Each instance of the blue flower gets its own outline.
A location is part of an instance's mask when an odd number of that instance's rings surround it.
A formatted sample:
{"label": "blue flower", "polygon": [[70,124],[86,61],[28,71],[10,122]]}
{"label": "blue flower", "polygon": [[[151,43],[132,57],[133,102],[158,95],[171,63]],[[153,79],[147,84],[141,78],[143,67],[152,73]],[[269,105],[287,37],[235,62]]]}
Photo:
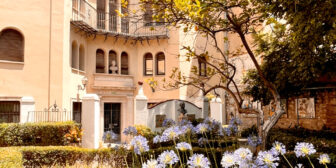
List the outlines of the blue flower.
{"label": "blue flower", "polygon": [[196,132],[194,130],[194,126],[190,123],[187,124],[182,126],[180,126],[180,127],[182,134],[191,133]]}
{"label": "blue flower", "polygon": [[208,143],[208,139],[206,138],[201,137],[198,141],[198,144],[201,146],[206,145],[204,144]]}
{"label": "blue flower", "polygon": [[241,167],[248,167],[247,165],[252,159],[252,152],[247,148],[241,148],[237,149],[234,153],[234,156],[238,165]]}
{"label": "blue flower", "polygon": [[191,122],[191,121],[183,119],[183,121],[182,119],[179,123],[178,122],[179,126],[184,126],[192,123]]}
{"label": "blue flower", "polygon": [[225,152],[223,155],[221,162],[222,167],[227,168],[228,168],[236,164],[236,160],[233,154],[234,153],[229,152]]}
{"label": "blue flower", "polygon": [[196,126],[196,131],[198,134],[202,134],[207,133],[210,129],[209,125],[204,123],[201,123]]}
{"label": "blue flower", "polygon": [[206,157],[202,154],[195,154],[191,156],[187,162],[189,168],[208,168],[210,167],[210,163],[207,157]]}
{"label": "blue flower", "polygon": [[295,147],[294,151],[296,155],[296,157],[303,157],[316,153],[316,149],[315,151],[313,144],[309,143],[302,142],[298,143],[297,143]]}
{"label": "blue flower", "polygon": [[135,153],[139,155],[144,152],[150,151],[149,150],[148,142],[146,138],[140,135],[139,136],[135,136],[131,141],[130,143],[131,147],[133,147]]}
{"label": "blue flower", "polygon": [[233,117],[232,119],[231,117],[229,124],[232,125],[241,125],[242,124],[241,120],[237,117]]}
{"label": "blue flower", "polygon": [[248,144],[251,146],[255,147],[261,144],[262,142],[261,138],[254,135],[250,135],[248,138]]}
{"label": "blue flower", "polygon": [[267,168],[275,168],[280,164],[276,162],[279,161],[279,157],[277,156],[275,156],[271,153],[273,152],[267,151],[260,151],[258,154],[258,155],[255,161],[255,165],[258,167]]}
{"label": "blue flower", "polygon": [[177,144],[176,147],[178,149],[182,151],[191,150],[192,148],[190,144],[185,142],[181,142]]}
{"label": "blue flower", "polygon": [[169,150],[167,150],[163,152],[158,156],[158,160],[161,164],[166,165],[172,165],[178,162],[179,160],[177,156],[173,150],[167,151]]}
{"label": "blue flower", "polygon": [[280,154],[282,155],[286,153],[286,149],[285,145],[277,141],[276,140],[273,144],[273,146],[271,150],[275,155],[279,155]]}
{"label": "blue flower", "polygon": [[170,127],[176,125],[176,122],[174,120],[170,119],[165,119],[163,122],[162,126],[165,127]]}
{"label": "blue flower", "polygon": [[156,135],[153,139],[153,143],[155,144],[161,142],[161,137],[158,135]]}
{"label": "blue flower", "polygon": [[[161,140],[173,140],[178,139],[178,138],[182,133],[182,131],[178,128],[180,127],[174,126],[172,127],[170,127],[164,130],[164,132],[162,134]],[[166,141],[161,141],[164,142]]]}
{"label": "blue flower", "polygon": [[148,162],[143,163],[142,168],[164,168],[165,166],[161,164],[159,164],[157,160],[151,159],[147,161]]}
{"label": "blue flower", "polygon": [[130,126],[126,128],[125,128],[123,132],[123,134],[127,135],[131,135],[136,136],[137,135],[137,131],[135,127],[131,126]]}
{"label": "blue flower", "polygon": [[325,165],[330,163],[330,158],[327,154],[323,154],[321,155],[320,155],[318,159],[320,164],[321,164]]}
{"label": "blue flower", "polygon": [[105,133],[104,131],[103,138],[102,136],[103,141],[112,141],[117,139],[118,137],[119,136],[112,131],[106,131]]}

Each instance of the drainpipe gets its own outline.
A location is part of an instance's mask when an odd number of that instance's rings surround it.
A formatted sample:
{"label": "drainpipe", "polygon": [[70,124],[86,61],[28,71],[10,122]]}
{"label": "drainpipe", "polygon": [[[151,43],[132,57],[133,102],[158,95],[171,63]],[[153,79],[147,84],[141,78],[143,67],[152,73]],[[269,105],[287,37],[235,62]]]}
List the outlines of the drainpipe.
{"label": "drainpipe", "polygon": [[[48,75],[48,106],[47,108],[49,109],[50,106],[50,96],[51,92],[50,94],[51,85],[50,80],[51,82],[51,46],[52,30],[52,0],[50,0],[50,12],[49,29],[49,58],[48,62],[49,60]],[[48,111],[48,122],[50,119],[50,114],[49,110]]]}

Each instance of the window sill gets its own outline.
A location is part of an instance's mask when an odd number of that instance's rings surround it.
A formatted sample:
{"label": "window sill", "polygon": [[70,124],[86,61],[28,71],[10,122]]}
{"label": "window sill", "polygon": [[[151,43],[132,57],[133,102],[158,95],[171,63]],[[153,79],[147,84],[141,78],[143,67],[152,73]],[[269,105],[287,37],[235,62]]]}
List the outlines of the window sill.
{"label": "window sill", "polygon": [[20,65],[24,65],[24,62],[12,61],[0,60],[0,63],[13,64]]}
{"label": "window sill", "polygon": [[75,68],[71,68],[72,72],[77,74],[84,75],[86,74],[86,72]]}

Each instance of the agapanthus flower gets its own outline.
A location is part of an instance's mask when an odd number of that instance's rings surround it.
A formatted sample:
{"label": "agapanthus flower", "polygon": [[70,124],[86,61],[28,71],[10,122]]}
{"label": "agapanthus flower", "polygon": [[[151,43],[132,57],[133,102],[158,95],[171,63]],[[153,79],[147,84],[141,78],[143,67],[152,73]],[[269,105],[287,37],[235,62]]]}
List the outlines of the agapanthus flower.
{"label": "agapanthus flower", "polygon": [[185,151],[193,149],[192,148],[190,144],[185,142],[181,142],[177,144],[176,147],[178,149],[184,152]]}
{"label": "agapanthus flower", "polygon": [[309,143],[302,142],[298,143],[297,143],[294,149],[294,151],[296,155],[296,157],[303,157],[316,153],[316,149],[315,151],[313,144]]}
{"label": "agapanthus flower", "polygon": [[320,155],[318,159],[320,164],[321,164],[325,165],[330,163],[330,158],[327,154],[323,154],[321,155]]}
{"label": "agapanthus flower", "polygon": [[196,128],[196,132],[199,134],[203,134],[209,131],[210,129],[209,125],[204,123],[201,123],[197,125]]}
{"label": "agapanthus flower", "polygon": [[248,138],[248,144],[251,146],[255,147],[261,144],[262,142],[261,138],[254,135],[250,135]]}
{"label": "agapanthus flower", "polygon": [[169,140],[173,140],[178,139],[178,138],[182,133],[178,126],[172,126],[174,127],[170,127],[164,130],[164,132],[162,134],[161,140],[163,136],[164,137],[165,137]]}
{"label": "agapanthus flower", "polygon": [[206,157],[202,154],[193,154],[189,159],[187,162],[189,168],[208,168],[210,167],[210,163],[207,157]]}
{"label": "agapanthus flower", "polygon": [[256,157],[255,164],[259,167],[272,168],[276,168],[279,164],[280,163],[276,162],[280,160],[278,156],[275,156],[271,153],[273,152],[267,151],[260,151],[258,154],[257,159]]}
{"label": "agapanthus flower", "polygon": [[168,151],[167,149],[166,151],[162,152],[158,157],[159,164],[160,163],[164,165],[172,165],[178,162],[179,160],[177,156],[173,150]]}
{"label": "agapanthus flower", "polygon": [[282,154],[282,155],[286,153],[286,149],[285,145],[277,141],[276,140],[273,144],[273,146],[271,150],[275,155],[277,155]]}
{"label": "agapanthus flower", "polygon": [[137,135],[137,131],[135,127],[131,126],[130,126],[126,128],[125,128],[123,132],[123,134],[127,135],[131,135],[136,136]]}
{"label": "agapanthus flower", "polygon": [[236,164],[236,160],[234,155],[232,154],[234,153],[229,152],[225,152],[223,155],[221,162],[222,167],[224,168],[228,168]]}
{"label": "agapanthus flower", "polygon": [[237,117],[233,117],[232,119],[231,117],[229,124],[232,125],[241,125],[242,124],[241,120]]}
{"label": "agapanthus flower", "polygon": [[191,133],[196,132],[194,130],[194,126],[190,123],[187,124],[182,126],[180,126],[180,127],[182,134]]}
{"label": "agapanthus flower", "polygon": [[141,153],[149,151],[148,140],[144,137],[140,135],[139,136],[135,136],[131,141],[130,144],[136,154],[140,155]]}
{"label": "agapanthus flower", "polygon": [[161,138],[160,135],[156,135],[153,139],[153,143],[156,144],[156,143],[160,143]]}
{"label": "agapanthus flower", "polygon": [[237,149],[234,153],[234,157],[236,158],[237,164],[241,167],[247,167],[248,161],[249,163],[252,159],[252,155],[253,155],[251,151],[247,148],[241,148]]}
{"label": "agapanthus flower", "polygon": [[198,139],[198,144],[201,146],[206,145],[207,142],[208,144],[208,140],[209,139],[205,138],[202,137]]}
{"label": "agapanthus flower", "polygon": [[304,168],[302,164],[301,165],[300,163],[296,165],[295,168]]}
{"label": "agapanthus flower", "polygon": [[176,122],[174,120],[170,119],[165,119],[162,124],[163,127],[170,127],[176,125]]}
{"label": "agapanthus flower", "polygon": [[182,126],[186,125],[191,124],[191,121],[183,119],[178,123],[180,125],[178,126]]}
{"label": "agapanthus flower", "polygon": [[106,131],[105,133],[104,131],[103,138],[102,136],[103,141],[109,141],[116,140],[118,137],[119,136],[112,131]]}
{"label": "agapanthus flower", "polygon": [[161,164],[159,164],[159,162],[157,160],[151,159],[146,162],[142,164],[142,168],[164,168],[165,166]]}

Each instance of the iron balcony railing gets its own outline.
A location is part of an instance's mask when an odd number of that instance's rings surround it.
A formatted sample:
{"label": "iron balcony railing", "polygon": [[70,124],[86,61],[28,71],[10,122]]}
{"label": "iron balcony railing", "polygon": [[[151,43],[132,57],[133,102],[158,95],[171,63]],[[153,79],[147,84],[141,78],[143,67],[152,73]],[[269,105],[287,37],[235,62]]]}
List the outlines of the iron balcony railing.
{"label": "iron balcony railing", "polygon": [[104,11],[99,11],[88,2],[85,0],[72,0],[73,7],[72,10],[72,23],[79,26],[81,28],[89,30],[94,30],[98,32],[109,33],[117,35],[121,35],[135,37],[142,37],[161,36],[168,37],[168,30],[165,24],[159,23],[147,23],[143,21],[136,20],[131,18],[127,18],[119,17],[115,12],[111,13],[107,13]]}

